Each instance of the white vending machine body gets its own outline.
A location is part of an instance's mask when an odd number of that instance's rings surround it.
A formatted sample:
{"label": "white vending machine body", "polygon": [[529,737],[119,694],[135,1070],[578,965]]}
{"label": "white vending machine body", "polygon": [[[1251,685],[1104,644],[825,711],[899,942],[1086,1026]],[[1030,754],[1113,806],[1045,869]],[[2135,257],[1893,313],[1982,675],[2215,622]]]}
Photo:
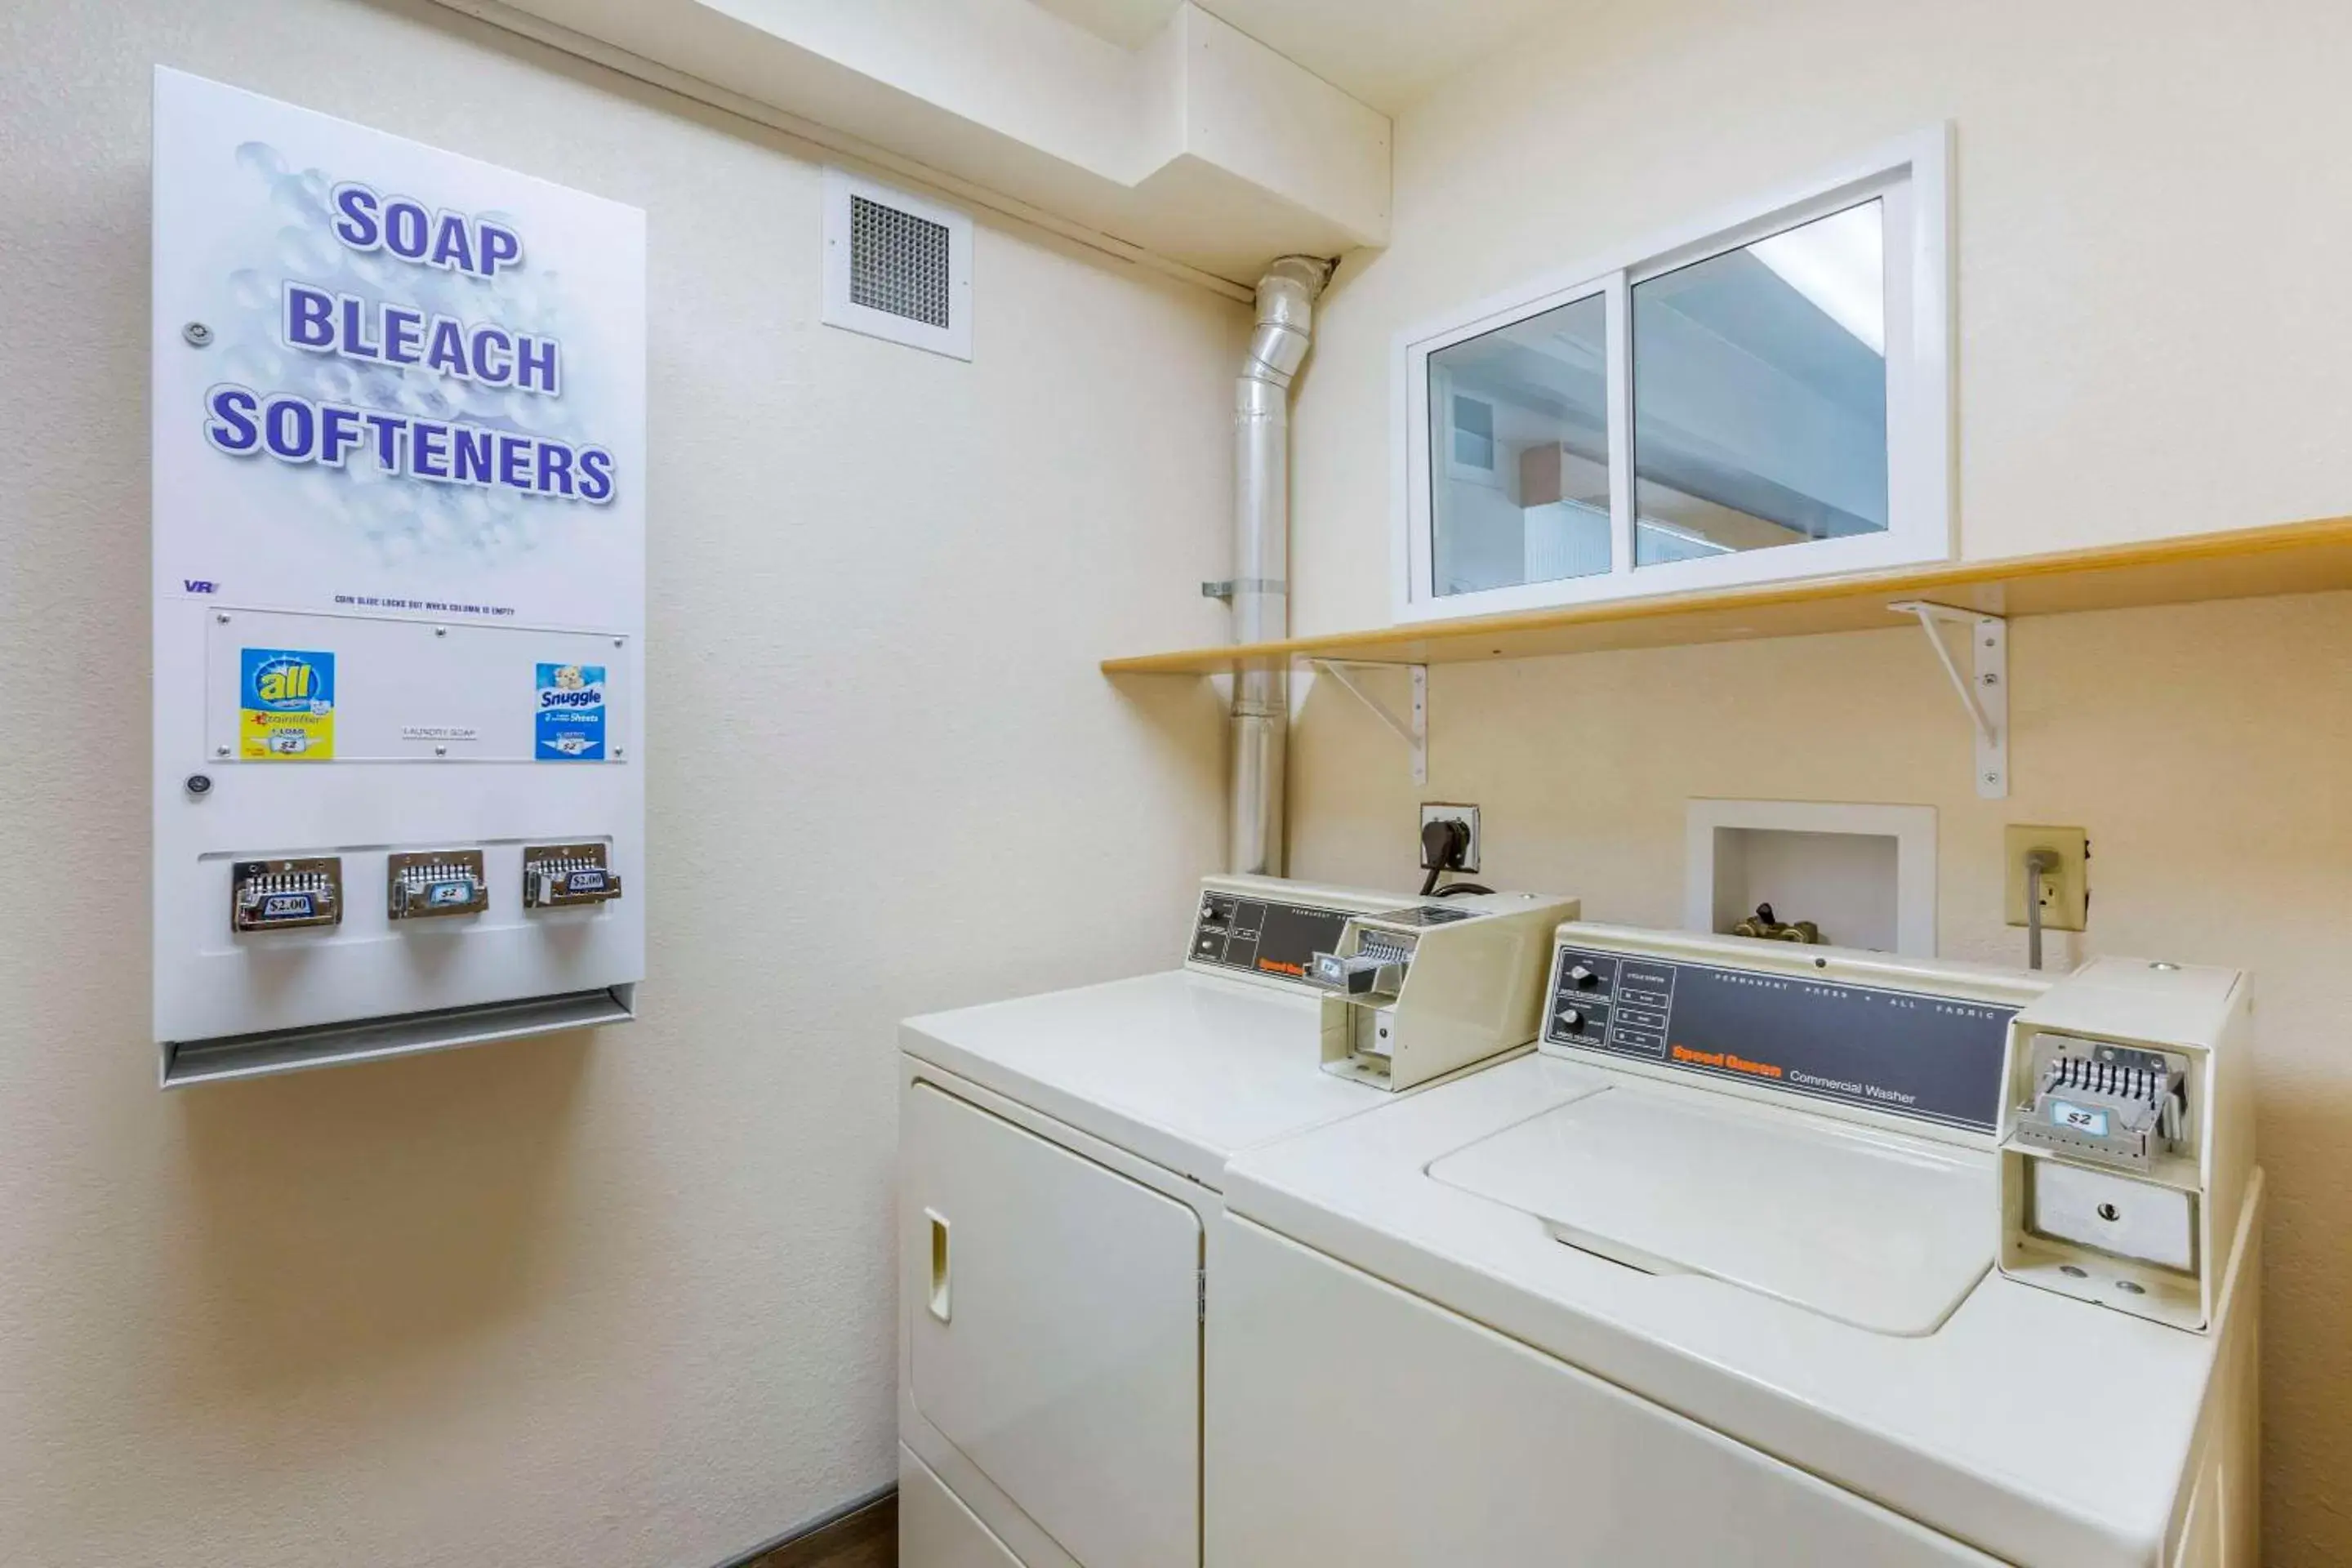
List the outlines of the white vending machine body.
{"label": "white vending machine body", "polygon": [[278,1071],[627,1018],[644,966],[645,217],[639,210],[180,72],[159,68],[154,82],[152,378],[153,1026],[167,1086]]}

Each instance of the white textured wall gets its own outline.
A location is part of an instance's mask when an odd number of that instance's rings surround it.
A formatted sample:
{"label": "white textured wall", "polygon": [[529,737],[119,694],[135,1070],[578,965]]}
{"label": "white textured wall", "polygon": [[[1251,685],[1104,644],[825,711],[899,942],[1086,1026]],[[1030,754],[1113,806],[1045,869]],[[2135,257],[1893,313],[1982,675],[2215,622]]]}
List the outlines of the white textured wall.
{"label": "white textured wall", "polygon": [[[1394,245],[1350,261],[1324,303],[1297,416],[1294,601],[1302,632],[1383,623],[1387,615],[1390,350],[1393,332],[1524,278],[1738,201],[1928,122],[1958,123],[1963,551],[1984,557],[2352,511],[2352,296],[2342,262],[2352,237],[2352,101],[2337,79],[2352,47],[2352,8],[2312,3],[2254,5],[1991,0],[1955,6],[1837,0],[1598,0],[1400,118]],[[1394,740],[1325,683],[1310,696],[1294,752],[1293,870],[1325,880],[1406,880],[1420,797],[1486,806],[1485,880],[1579,893],[1594,917],[1669,926],[1681,921],[1684,802],[1694,795],[1923,803],[1937,807],[1943,951],[2021,963],[2022,937],[2000,925],[2001,823],[2084,824],[2094,837],[2092,931],[2057,953],[2144,952],[2242,965],[2257,973],[2261,1156],[2272,1177],[2265,1331],[2266,1535],[2273,1568],[2352,1563],[2340,1476],[2352,1465],[2352,1260],[2344,1194],[2352,1188],[2352,595],[2021,622],[2011,634],[2014,795],[1985,804],[1970,789],[1969,730],[1917,630],[1444,668],[1431,678],[1431,779],[1416,791]]]}
{"label": "white textured wall", "polygon": [[[1109,650],[1217,638],[1223,616],[1190,592],[1225,555],[1229,379],[1242,340],[1238,309],[1029,233],[982,224],[977,241],[976,362],[965,365],[818,327],[819,179],[803,149],[416,5],[336,0],[31,0],[0,8],[0,803],[10,867],[0,937],[0,1564],[706,1566],[892,1478],[892,1024],[906,1013],[1155,966],[1181,942],[1185,887],[1221,843],[1220,731],[1212,697],[1193,682],[1113,691],[1092,665]],[[651,240],[650,971],[635,1027],[163,1097],[146,1039],[148,69],[162,61],[646,207]]]}

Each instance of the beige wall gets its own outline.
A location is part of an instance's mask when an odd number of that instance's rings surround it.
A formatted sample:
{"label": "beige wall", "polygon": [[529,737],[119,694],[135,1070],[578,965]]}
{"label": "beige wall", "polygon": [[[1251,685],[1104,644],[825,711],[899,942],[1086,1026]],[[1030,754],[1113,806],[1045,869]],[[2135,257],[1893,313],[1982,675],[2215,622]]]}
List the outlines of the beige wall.
{"label": "beige wall", "polygon": [[1964,553],[1990,556],[2352,511],[2352,477],[2341,435],[2352,423],[2352,369],[2326,345],[2352,342],[2352,301],[2338,259],[2352,249],[2352,163],[2332,153],[2352,132],[2339,68],[2352,54],[2352,8],[2317,0],[2234,5],[2179,0],[1972,0],[1958,5],[1867,0],[1598,0],[1397,119],[1394,239],[1386,251],[1350,258],[1325,305],[1297,414],[1295,626],[1302,632],[1345,629],[1386,618],[1391,336],[1525,279],[1750,199],[1948,118],[1958,126],[1960,515]]}
{"label": "beige wall", "polygon": [[[1351,259],[1325,305],[1297,417],[1294,602],[1302,632],[1385,622],[1391,335],[1465,300],[1791,180],[1893,136],[1949,117],[1958,126],[1963,550],[1986,556],[2351,511],[2352,300],[2336,260],[2352,247],[2352,166],[2326,150],[2352,139],[2352,107],[2335,78],[2352,47],[2352,11],[2335,5],[1887,5],[1854,0],[1616,0],[1587,7],[1399,119],[1396,237],[1387,253]],[[1396,742],[1327,682],[1307,699],[1294,756],[1293,871],[1328,880],[1408,880],[1417,798],[1476,801],[1486,808],[1486,880],[1579,892],[1597,918],[1679,924],[1685,801],[1697,795],[1926,803],[1938,808],[1941,936],[1945,953],[2022,962],[2022,936],[1999,924],[2002,822],[2081,823],[2094,836],[2092,930],[2059,953],[2149,952],[2250,966],[2259,976],[2261,1155],[2271,1174],[2266,1373],[2268,1561],[2295,1567],[2352,1561],[2338,1477],[2352,1462],[2351,1267],[2341,1194],[2352,1186],[2352,1063],[2340,1038],[2352,998],[2352,601],[2335,595],[2020,623],[2011,636],[2015,793],[2004,803],[1973,796],[1969,731],[1917,630],[1435,669],[1431,683],[1432,776],[1416,789]]]}
{"label": "beige wall", "polygon": [[[1091,661],[1110,647],[1209,641],[1223,617],[1178,587],[1223,573],[1238,308],[1024,231],[982,223],[976,249],[976,361],[965,365],[818,327],[819,178],[806,150],[473,27],[435,6],[331,0],[52,0],[0,7],[0,809],[10,864],[0,958],[0,1563],[705,1567],[893,1478],[890,1233],[894,1020],[913,1011],[1154,966],[1181,941],[1183,884],[1218,853],[1220,725],[1204,688],[1108,689]],[[163,61],[646,207],[651,243],[650,972],[632,1028],[162,1096],[147,1039],[146,443],[149,68]],[[1012,836],[1050,813],[1050,849]]]}

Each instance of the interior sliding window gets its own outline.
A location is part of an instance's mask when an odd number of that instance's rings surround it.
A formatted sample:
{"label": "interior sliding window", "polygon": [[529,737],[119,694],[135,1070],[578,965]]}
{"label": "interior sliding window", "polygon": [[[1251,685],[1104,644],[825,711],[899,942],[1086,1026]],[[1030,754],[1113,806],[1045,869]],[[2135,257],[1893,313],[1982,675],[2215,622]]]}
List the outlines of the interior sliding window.
{"label": "interior sliding window", "polygon": [[1530,285],[1399,341],[1402,468],[1395,546],[1397,618],[1426,620],[1863,570],[1944,558],[1951,554],[1949,262],[1945,132],[1937,131],[1800,189]]}

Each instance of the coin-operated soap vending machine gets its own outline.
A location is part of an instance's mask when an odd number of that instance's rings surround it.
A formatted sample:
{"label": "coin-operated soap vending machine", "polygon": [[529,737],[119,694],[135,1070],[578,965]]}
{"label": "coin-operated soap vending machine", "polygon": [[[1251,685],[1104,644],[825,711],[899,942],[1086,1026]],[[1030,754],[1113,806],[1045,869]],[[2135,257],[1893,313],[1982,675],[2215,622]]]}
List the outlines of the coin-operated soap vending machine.
{"label": "coin-operated soap vending machine", "polygon": [[645,222],[639,210],[175,71],[158,70],[154,87],[152,369],[154,1023],[166,1087],[625,1020],[643,966]]}

